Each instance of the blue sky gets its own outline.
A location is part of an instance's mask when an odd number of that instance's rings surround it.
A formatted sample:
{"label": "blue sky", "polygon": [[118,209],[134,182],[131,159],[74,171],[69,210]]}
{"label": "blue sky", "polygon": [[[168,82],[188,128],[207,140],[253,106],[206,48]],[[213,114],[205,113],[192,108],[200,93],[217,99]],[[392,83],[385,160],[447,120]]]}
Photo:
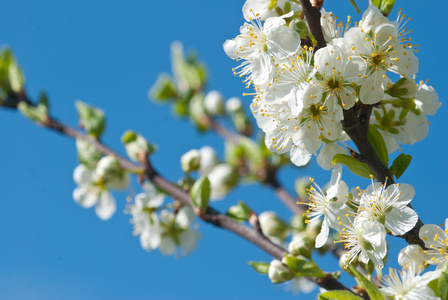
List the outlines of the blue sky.
{"label": "blue sky", "polygon": [[[197,250],[189,257],[165,257],[157,252],[146,253],[140,246],[138,238],[133,237],[128,215],[122,214],[129,191],[115,194],[118,204],[117,214],[107,222],[100,221],[93,211],[80,208],[72,199],[73,182],[72,173],[77,164],[74,141],[36,126],[14,111],[0,109],[0,124],[3,142],[0,151],[0,297],[4,299],[147,299],[289,299],[295,296],[283,292],[283,286],[272,285],[266,276],[256,275],[247,264],[248,260],[269,261],[269,257],[255,247],[225,231],[200,223],[202,237]],[[171,41],[180,40],[187,49],[194,49],[207,65],[210,76],[209,89],[219,89],[226,97],[239,96],[245,91],[239,79],[233,76],[231,70],[237,64],[224,55],[222,48],[224,40],[235,36],[243,22],[241,11],[244,0],[208,1],[143,1],[5,0],[0,3],[0,44],[11,46],[25,73],[27,92],[35,100],[40,90],[47,90],[50,99],[52,115],[71,126],[77,126],[77,117],[73,102],[79,99],[105,109],[107,119],[107,128],[103,141],[124,155],[119,137],[128,129],[136,130],[158,145],[160,150],[152,157],[155,167],[169,179],[175,181],[182,175],[178,160],[185,151],[209,144],[215,146],[222,155],[223,142],[212,134],[200,134],[186,121],[173,119],[168,106],[159,106],[147,100],[147,93],[160,72],[170,72],[169,48]],[[424,222],[439,224],[446,218],[445,172],[447,164],[447,109],[443,107],[431,118],[430,133],[424,141],[410,147],[403,147],[403,151],[414,156],[410,168],[400,181],[414,185],[417,195],[412,204]],[[446,81],[446,48],[445,13],[448,5],[443,0],[424,7],[421,0],[398,1],[392,15],[402,6],[406,15],[412,18],[413,41],[420,44],[418,56],[420,63],[418,79],[428,79],[438,92],[442,102],[447,98]],[[246,186],[232,193],[227,200],[216,204],[222,212],[242,198],[257,211],[276,210],[285,218],[289,217],[288,211],[280,205],[267,187]],[[313,176],[322,186],[329,180],[330,174],[321,170],[313,163],[307,170],[292,168],[281,174],[282,180],[291,192],[293,180],[301,176]],[[357,21],[360,17],[346,0],[327,1],[326,10],[335,12],[343,21],[349,13]],[[346,169],[342,177],[351,186],[367,186],[370,182],[352,177]],[[389,237],[392,261],[406,243]],[[334,271],[338,267],[332,258],[324,259],[327,271]],[[140,192],[135,181],[130,192]],[[366,4],[358,0],[360,7],[365,8]]]}

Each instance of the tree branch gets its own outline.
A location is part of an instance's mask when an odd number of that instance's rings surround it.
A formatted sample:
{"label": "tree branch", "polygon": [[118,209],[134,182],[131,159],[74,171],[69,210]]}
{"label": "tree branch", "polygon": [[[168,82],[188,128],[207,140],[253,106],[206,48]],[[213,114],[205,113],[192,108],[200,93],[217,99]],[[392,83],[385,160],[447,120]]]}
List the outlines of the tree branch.
{"label": "tree branch", "polygon": [[[388,167],[381,160],[374,149],[368,138],[368,133],[370,118],[373,107],[372,105],[366,105],[360,103],[347,110],[343,110],[344,118],[341,122],[344,130],[357,147],[362,159],[371,169],[376,180],[388,186],[395,183],[394,179]],[[424,225],[420,218],[414,228],[405,234],[399,237],[403,238],[410,244],[418,244],[425,250],[425,244],[419,237],[419,230]]]}
{"label": "tree branch", "polygon": [[314,49],[317,50],[326,46],[325,38],[324,38],[321,26],[320,21],[321,14],[318,8],[312,6],[309,0],[300,0],[301,5],[307,22],[309,26],[311,34],[313,35],[317,42],[317,47]]}
{"label": "tree branch", "polygon": [[[225,229],[232,232],[255,245],[280,261],[287,252],[282,248],[273,243],[260,232],[255,229],[246,226],[235,221],[211,207],[209,207],[205,213],[200,216],[204,221],[217,227]],[[103,155],[115,155],[124,169],[135,171],[140,171],[142,168],[118,154],[110,148],[105,145],[100,141],[93,138],[81,132],[59,122],[54,119],[49,117],[46,122],[40,125],[74,139],[81,139],[86,140],[93,144]],[[160,188],[169,193],[171,197],[178,200],[187,205],[191,205],[191,200],[188,193],[176,185],[168,181],[157,173],[147,159],[144,171],[149,180],[150,180]],[[308,278],[326,290],[347,290],[353,292],[329,274],[326,278]]]}

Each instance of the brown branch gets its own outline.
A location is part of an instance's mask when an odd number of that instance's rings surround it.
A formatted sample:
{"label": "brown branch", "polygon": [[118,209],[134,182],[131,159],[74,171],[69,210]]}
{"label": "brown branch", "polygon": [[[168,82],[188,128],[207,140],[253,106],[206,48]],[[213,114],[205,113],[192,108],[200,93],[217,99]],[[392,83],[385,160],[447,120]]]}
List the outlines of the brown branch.
{"label": "brown branch", "polygon": [[[387,186],[395,183],[388,167],[381,160],[374,149],[368,138],[368,133],[370,118],[373,107],[372,105],[364,105],[359,103],[348,110],[344,110],[344,120],[341,121],[344,130],[354,143],[357,146],[360,157],[360,161],[365,162],[371,169],[376,180],[383,183]],[[424,250],[425,248],[424,242],[419,237],[419,230],[424,225],[420,218],[414,228],[405,234],[399,237],[403,238],[410,244],[419,244]]]}
{"label": "brown branch", "polygon": [[309,26],[311,34],[313,35],[317,42],[317,47],[314,49],[317,50],[326,46],[325,38],[324,37],[321,26],[320,21],[321,14],[318,8],[312,6],[309,0],[300,0],[301,5],[307,22]]}
{"label": "brown branch", "polygon": [[[248,227],[235,221],[211,207],[209,207],[206,212],[201,214],[201,219],[217,227],[222,228],[234,233],[244,239],[257,246],[275,258],[281,260],[287,251],[272,242],[262,234],[259,230]],[[81,139],[86,140],[93,144],[103,155],[112,155],[116,156],[123,168],[130,170],[137,171],[142,170],[142,168],[118,154],[98,140],[88,136],[81,132],[59,122],[54,119],[49,117],[45,123],[40,125],[69,137],[76,139]],[[145,163],[145,173],[149,180],[150,180],[160,188],[169,193],[171,197],[185,204],[191,205],[191,200],[188,193],[176,185],[168,181],[156,172],[148,159]],[[308,278],[326,290],[351,290],[330,275],[324,278]]]}

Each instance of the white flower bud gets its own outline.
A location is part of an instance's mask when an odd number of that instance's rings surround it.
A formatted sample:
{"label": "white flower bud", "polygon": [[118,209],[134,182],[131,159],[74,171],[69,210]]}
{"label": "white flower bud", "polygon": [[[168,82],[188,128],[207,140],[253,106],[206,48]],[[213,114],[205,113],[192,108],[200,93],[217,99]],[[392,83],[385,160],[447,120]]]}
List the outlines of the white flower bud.
{"label": "white flower bud", "polygon": [[129,178],[125,171],[121,166],[117,158],[113,155],[109,155],[100,159],[100,160],[97,164],[95,172],[98,178],[100,178],[110,187],[114,189],[125,189],[129,184]]}
{"label": "white flower bud", "polygon": [[287,266],[280,261],[278,260],[273,260],[270,264],[268,275],[272,283],[281,283],[289,280],[293,278],[294,278],[294,272]]}
{"label": "white flower bud", "polygon": [[213,168],[214,166],[218,164],[218,160],[216,152],[212,147],[208,146],[204,146],[199,150],[200,156],[200,166],[199,171],[202,173],[206,174],[210,172]]}
{"label": "white flower bud", "polygon": [[300,234],[295,234],[291,242],[289,243],[288,248],[288,252],[293,255],[296,256],[301,255],[305,257],[310,258],[311,256],[312,250],[310,246],[310,241],[306,235],[305,233],[298,233]]}
{"label": "white flower bud", "polygon": [[207,112],[211,115],[223,115],[224,113],[224,97],[220,92],[213,90],[208,93],[205,97],[204,102],[204,106]]}
{"label": "white flower bud", "polygon": [[181,156],[181,166],[183,171],[186,172],[190,172],[198,170],[200,166],[201,156],[199,151],[195,149],[192,149]]}
{"label": "white flower bud", "polygon": [[237,183],[238,177],[234,169],[230,165],[224,164],[218,164],[212,169],[208,175],[209,180],[211,185],[211,193],[210,200],[219,200],[223,198]]}
{"label": "white flower bud", "polygon": [[225,104],[225,109],[228,114],[235,113],[242,110],[242,104],[241,100],[237,97],[233,97],[229,99],[228,99]]}
{"label": "white flower bud", "polygon": [[285,238],[288,233],[286,224],[281,220],[277,217],[275,213],[271,211],[267,211],[269,212],[264,212],[259,215],[259,220],[261,228],[263,233],[269,237],[274,237],[278,238],[282,240]]}

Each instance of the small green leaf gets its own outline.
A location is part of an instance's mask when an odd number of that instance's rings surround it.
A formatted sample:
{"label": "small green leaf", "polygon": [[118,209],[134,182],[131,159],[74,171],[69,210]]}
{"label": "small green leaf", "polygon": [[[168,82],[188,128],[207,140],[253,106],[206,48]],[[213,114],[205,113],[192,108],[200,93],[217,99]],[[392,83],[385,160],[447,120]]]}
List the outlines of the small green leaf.
{"label": "small green leaf", "polygon": [[372,146],[379,157],[385,166],[388,166],[389,160],[388,151],[386,145],[382,136],[378,129],[373,125],[369,125],[368,136],[368,138]]}
{"label": "small green leaf", "polygon": [[207,210],[211,192],[210,182],[206,175],[204,175],[196,181],[190,191],[190,196],[192,200],[193,205],[198,208],[205,212]]}
{"label": "small green leaf", "polygon": [[148,93],[148,97],[156,101],[163,102],[167,101],[167,100],[175,98],[177,94],[177,91],[174,83],[170,76],[165,74],[161,74],[158,78],[156,82],[153,86]]}
{"label": "small green leaf", "polygon": [[5,47],[0,53],[0,86],[3,91],[9,94],[12,93],[17,93],[23,90],[25,79],[22,71],[14,57],[13,53],[9,48]]}
{"label": "small green leaf", "polygon": [[76,108],[77,108],[81,124],[87,132],[90,135],[96,138],[99,138],[103,132],[105,128],[105,119],[104,112],[100,109],[89,105],[78,100],[75,104]]}
{"label": "small green leaf", "polygon": [[398,179],[400,178],[408,167],[412,159],[412,157],[413,156],[402,153],[394,160],[390,169],[391,173]]}
{"label": "small green leaf", "polygon": [[364,163],[360,162],[351,156],[343,154],[337,154],[333,157],[332,164],[332,165],[336,165],[334,164],[340,163],[348,167],[350,171],[357,175],[370,179],[370,175],[374,174],[373,173],[369,167]]}
{"label": "small green leaf", "polygon": [[304,276],[322,278],[326,276],[326,275],[313,261],[306,258],[302,256],[294,256],[286,254],[285,256],[287,265],[293,270],[296,272],[296,276]]}
{"label": "small green leaf", "polygon": [[360,283],[364,286],[371,300],[384,300],[384,297],[376,286],[369,280],[360,273],[353,265],[349,264],[347,264],[347,266]]}
{"label": "small green leaf", "polygon": [[41,92],[38,104],[35,106],[29,104],[22,101],[17,106],[18,110],[24,115],[30,119],[36,122],[40,123],[44,123],[48,119],[49,105],[49,101],[45,93],[46,92]]}
{"label": "small green leaf", "polygon": [[362,300],[364,299],[356,295],[349,291],[341,290],[332,290],[334,291],[329,291],[322,294],[318,295],[318,299],[321,300]]}
{"label": "small green leaf", "polygon": [[270,264],[263,262],[254,262],[252,261],[248,263],[252,266],[254,270],[260,274],[266,275],[270,272],[269,271]]}
{"label": "small green leaf", "polygon": [[252,211],[251,208],[246,205],[243,201],[239,201],[238,205],[231,206],[228,210],[226,214],[228,216],[234,220],[236,221],[243,222],[248,220]]}

